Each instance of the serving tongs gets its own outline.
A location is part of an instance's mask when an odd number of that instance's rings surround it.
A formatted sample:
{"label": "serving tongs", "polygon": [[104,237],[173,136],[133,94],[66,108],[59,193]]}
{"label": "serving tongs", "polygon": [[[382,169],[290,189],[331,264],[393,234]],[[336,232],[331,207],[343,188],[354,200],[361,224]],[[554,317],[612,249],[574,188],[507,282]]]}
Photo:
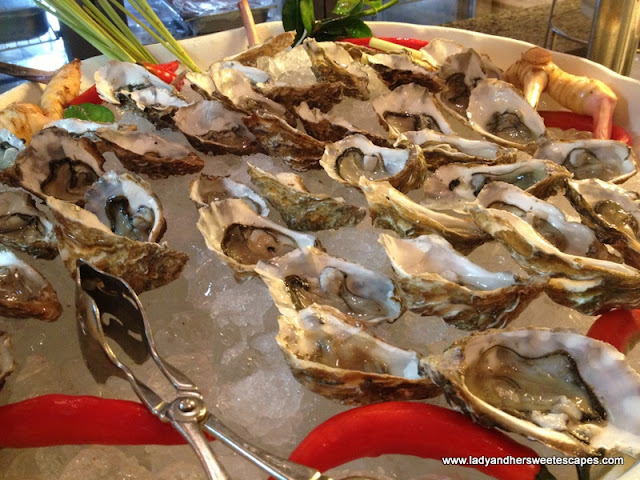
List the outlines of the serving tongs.
{"label": "serving tongs", "polygon": [[[170,422],[192,447],[211,480],[228,480],[229,476],[216,458],[203,431],[209,433],[276,479],[281,480],[332,480],[316,470],[272,455],[246,442],[225,426],[209,412],[197,387],[187,376],[167,362],[158,354],[151,333],[150,325],[138,297],[128,284],[118,277],[106,273],[79,259],[76,271],[76,304],[79,336],[85,363],[97,382],[104,383],[111,375],[126,379],[142,402],[151,412],[165,422]],[[142,363],[150,356],[175,390],[175,399],[166,400],[137,378],[129,367],[118,359],[126,357],[137,365]],[[117,356],[109,340],[113,341],[119,351]]]}

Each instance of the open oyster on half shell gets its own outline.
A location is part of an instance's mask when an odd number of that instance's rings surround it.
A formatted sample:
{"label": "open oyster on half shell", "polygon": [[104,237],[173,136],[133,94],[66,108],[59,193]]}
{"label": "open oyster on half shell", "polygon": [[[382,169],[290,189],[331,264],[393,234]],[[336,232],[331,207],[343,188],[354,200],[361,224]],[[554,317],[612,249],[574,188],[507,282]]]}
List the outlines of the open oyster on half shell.
{"label": "open oyster on half shell", "polygon": [[429,398],[439,395],[440,391],[420,369],[420,356],[414,351],[401,349],[385,342],[367,332],[363,326],[354,326],[348,316],[331,307],[314,304],[292,316],[280,315],[279,320],[279,332],[276,339],[295,378],[307,388],[330,399],[346,404],[364,404],[395,400],[413,400]]}
{"label": "open oyster on half shell", "polygon": [[268,261],[260,261],[255,269],[269,288],[270,293],[281,314],[289,317],[313,304],[330,306],[351,317],[354,322],[371,324],[386,320],[391,322],[400,317],[405,310],[393,281],[386,276],[372,271],[357,264],[329,255],[315,247],[304,247]]}
{"label": "open oyster on half shell", "polygon": [[608,344],[568,331],[529,328],[518,330],[493,330],[473,335],[457,341],[442,354],[430,356],[423,360],[423,365],[435,383],[441,386],[449,403],[481,424],[500,428],[534,439],[569,455],[580,456],[611,456],[626,454],[637,458],[640,454],[640,418],[635,407],[640,401],[640,377],[627,363],[626,357]]}
{"label": "open oyster on half shell", "polygon": [[347,226],[354,226],[362,221],[366,213],[366,209],[349,204],[342,199],[323,194],[314,194],[309,192],[300,176],[290,173],[272,174],[249,164],[248,172],[259,193],[279,212],[284,221],[290,229],[301,231],[314,231],[339,228]]}
{"label": "open oyster on half shell", "polygon": [[0,128],[0,181],[4,183],[8,183],[9,178],[5,178],[7,173],[12,171],[16,159],[19,153],[26,148],[24,142],[5,128]]}
{"label": "open oyster on half shell", "polygon": [[264,199],[249,187],[242,183],[236,182],[225,176],[217,176],[204,174],[200,173],[190,184],[190,198],[198,208],[205,207],[214,202],[231,198],[239,198],[243,200],[258,214],[265,217],[269,215],[269,209]]}
{"label": "open oyster on half shell", "polygon": [[15,363],[11,338],[7,332],[0,331],[0,389],[2,388],[8,375],[10,375],[15,369]]}
{"label": "open oyster on half shell", "polygon": [[298,248],[309,246],[318,246],[319,244],[314,236],[287,229],[258,214],[241,199],[232,198],[211,203],[206,207],[199,209],[200,216],[197,223],[197,228],[204,237],[207,247],[241,276],[252,275],[256,264],[261,260],[265,261],[275,257],[284,255]]}
{"label": "open oyster on half shell", "polygon": [[439,316],[446,322],[464,330],[483,330],[488,328],[503,327],[516,318],[525,307],[545,289],[546,277],[536,277],[523,279],[507,272],[491,272],[474,263],[459,253],[443,238],[437,235],[423,235],[413,239],[400,239],[381,233],[379,240],[391,261],[398,286],[402,291],[408,309],[420,314]]}
{"label": "open oyster on half shell", "polygon": [[377,146],[363,135],[352,135],[340,141],[327,145],[320,163],[330,177],[344,184],[358,187],[361,175],[372,181],[387,181],[395,188],[402,192],[406,192],[418,188],[422,185],[427,170],[423,154],[418,146],[412,144],[405,147],[391,148]]}

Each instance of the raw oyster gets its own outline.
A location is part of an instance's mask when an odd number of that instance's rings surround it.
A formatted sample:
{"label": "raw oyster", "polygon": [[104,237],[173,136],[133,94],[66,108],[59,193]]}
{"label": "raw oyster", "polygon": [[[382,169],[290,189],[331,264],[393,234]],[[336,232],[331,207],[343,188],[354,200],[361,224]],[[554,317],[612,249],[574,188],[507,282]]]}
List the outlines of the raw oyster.
{"label": "raw oyster", "polygon": [[57,128],[48,128],[41,131],[33,137],[30,145],[17,156],[16,163],[16,175],[22,187],[43,199],[49,196],[72,202],[83,203],[85,191],[104,173],[103,167],[104,159],[94,144],[86,138],[74,138],[67,131]]}
{"label": "raw oyster", "polygon": [[14,166],[18,153],[25,149],[25,145],[23,141],[4,128],[0,128],[0,181],[4,181],[2,176],[5,170]]}
{"label": "raw oyster", "polygon": [[411,84],[419,85],[433,92],[441,91],[443,83],[438,76],[436,69],[425,62],[416,62],[411,55],[407,53],[381,53],[371,54],[363,53],[360,58],[360,62],[366,62],[378,75],[385,85],[392,90],[402,85]]}
{"label": "raw oyster", "polygon": [[596,179],[573,181],[566,182],[568,187],[566,194],[574,207],[579,213],[587,225],[595,229],[600,238],[620,251],[626,262],[636,268],[640,268],[640,196],[636,192]]}
{"label": "raw oyster", "polygon": [[15,363],[12,350],[13,350],[11,338],[7,332],[0,331],[0,390],[5,382],[7,376],[13,372],[15,368]]}
{"label": "raw oyster", "polygon": [[0,243],[9,247],[21,250],[37,258],[54,259],[58,254],[58,248],[53,226],[44,213],[37,207],[34,199],[26,191],[18,189],[0,192]]}
{"label": "raw oyster", "polygon": [[270,57],[291,47],[295,37],[295,31],[291,31],[276,35],[259,44],[231,57],[226,58],[225,61],[235,61],[244,65],[255,67],[259,58],[265,56]]}
{"label": "raw oyster", "polygon": [[467,254],[491,238],[471,220],[470,216],[466,214],[455,215],[455,212],[441,212],[430,209],[415,202],[391,186],[387,181],[371,181],[361,176],[360,183],[360,188],[367,200],[374,227],[394,230],[401,237],[415,237],[426,234],[437,233],[450,242],[460,252]]}
{"label": "raw oyster", "polygon": [[145,174],[152,178],[165,178],[172,175],[183,175],[198,172],[204,168],[204,161],[192,150],[188,147],[179,143],[169,141],[157,134],[134,131],[119,131],[108,129],[100,129],[96,132],[102,141],[100,147],[103,152],[113,151],[125,168],[139,174]]}
{"label": "raw oyster", "polygon": [[190,183],[190,198],[195,204],[197,208],[206,207],[211,203],[229,198],[239,198],[243,200],[258,214],[266,217],[269,213],[269,209],[264,199],[245,184],[239,183],[232,180],[227,177],[200,174]]}
{"label": "raw oyster", "polygon": [[143,180],[127,173],[118,176],[115,172],[111,171],[101,177],[85,192],[85,209],[95,214],[100,221],[114,233],[140,242],[159,242],[166,229],[166,222],[159,199],[151,190],[151,186]]}
{"label": "raw oyster", "polygon": [[284,221],[290,229],[301,231],[312,231],[341,228],[347,226],[354,226],[361,222],[366,213],[366,209],[348,204],[341,198],[336,198],[323,194],[313,194],[306,188],[301,177],[290,173],[282,173],[275,176],[249,164],[249,172],[251,180],[259,192],[280,214]]}
{"label": "raw oyster", "polygon": [[103,128],[119,130],[119,129],[128,130],[135,130],[137,125],[121,125],[117,123],[108,123],[96,122],[74,118],[64,118],[66,119],[57,120],[47,124],[44,128],[59,128],[65,130],[74,136],[85,136],[93,140],[96,138],[94,134],[99,129]]}
{"label": "raw oyster", "polygon": [[453,163],[500,164],[527,160],[529,158],[527,154],[517,149],[502,147],[495,143],[483,140],[466,139],[455,135],[446,135],[430,129],[406,132],[400,136],[399,141],[406,140],[421,147],[429,169],[435,169],[443,165]]}
{"label": "raw oyster", "polygon": [[445,165],[439,168],[425,181],[424,190],[426,198],[445,204],[452,204],[468,202],[473,202],[485,185],[495,181],[500,181],[512,184],[540,198],[546,198],[564,190],[565,180],[571,177],[570,172],[553,162],[544,160],[530,160],[512,164],[502,165],[488,165],[466,164]]}
{"label": "raw oyster", "polygon": [[103,100],[113,104],[119,105],[135,91],[151,87],[166,90],[172,92],[175,88],[149,72],[143,67],[134,63],[115,60],[110,60],[93,75],[98,93]]}
{"label": "raw oyster", "polygon": [[0,247],[0,315],[7,317],[20,318],[36,318],[47,322],[56,320],[62,312],[62,307],[52,286],[40,273],[6,249]]}
{"label": "raw oyster", "polygon": [[180,109],[174,114],[173,119],[177,127],[187,138],[193,147],[202,152],[218,155],[227,153],[241,155],[261,152],[261,147],[243,123],[244,114],[230,109],[221,102],[205,100]]}
{"label": "raw oyster", "polygon": [[304,247],[293,251],[281,257],[259,262],[255,269],[269,288],[273,300],[282,315],[289,317],[313,304],[330,306],[351,317],[353,321],[371,324],[386,320],[391,322],[400,317],[405,310],[392,279],[367,269],[359,265],[329,255],[314,247]]}
{"label": "raw oyster", "polygon": [[441,386],[449,403],[481,424],[498,427],[544,443],[569,455],[580,456],[614,456],[622,453],[637,457],[640,453],[640,426],[636,409],[631,406],[640,400],[640,377],[628,364],[625,356],[606,343],[569,331],[530,328],[510,331],[493,330],[463,338],[454,344],[442,354],[425,358],[423,365],[435,383]]}
{"label": "raw oyster", "polygon": [[510,212],[493,208],[486,208],[477,206],[469,210],[475,222],[495,239],[503,243],[517,262],[528,271],[550,276],[546,291],[547,295],[557,303],[573,308],[587,315],[595,315],[617,308],[637,308],[640,304],[640,271],[623,264],[564,253],[547,241],[526,221]]}
{"label": "raw oyster", "polygon": [[299,171],[305,171],[310,169],[319,168],[319,162],[324,152],[325,144],[318,140],[292,127],[279,117],[269,114],[261,114],[255,113],[244,119],[246,125],[268,154],[281,157],[293,169]]}
{"label": "raw oyster", "polygon": [[576,222],[568,221],[563,212],[552,204],[536,198],[517,187],[503,182],[493,182],[486,186],[477,197],[477,204],[485,208],[500,209],[513,213],[523,219],[533,227],[539,235],[562,252],[571,255],[583,256],[621,263],[620,257],[609,252],[605,246],[598,239],[593,231],[586,225]]}
{"label": "raw oyster", "polygon": [[423,373],[419,367],[419,355],[413,351],[400,349],[385,342],[368,333],[363,327],[352,325],[348,316],[328,306],[313,305],[292,316],[279,316],[279,332],[276,339],[296,379],[307,388],[330,399],[346,404],[364,404],[394,400],[413,400],[429,398],[439,395],[440,391]]}
{"label": "raw oyster", "polygon": [[212,251],[240,275],[253,275],[256,263],[261,260],[266,260],[284,255],[298,248],[319,245],[315,237],[287,229],[259,215],[241,199],[227,199],[212,203],[199,210],[200,216],[197,224],[197,228],[203,236],[208,247]]}
{"label": "raw oyster", "polygon": [[453,130],[437,105],[432,94],[425,88],[417,85],[410,84],[399,87],[387,94],[378,97],[371,102],[382,124],[386,125],[392,137],[396,137],[401,133],[422,130],[426,128],[447,134],[454,134]]}
{"label": "raw oyster", "polygon": [[422,186],[426,172],[426,164],[422,153],[418,146],[410,145],[406,148],[393,148],[379,147],[362,135],[352,135],[340,141],[327,145],[320,163],[330,177],[344,184],[358,187],[361,175],[373,181],[385,180],[402,192],[406,192]]}
{"label": "raw oyster", "polygon": [[592,139],[583,139],[574,141],[549,140],[541,144],[532,156],[536,158],[541,158],[551,160],[567,168],[577,180],[595,178],[616,183],[622,183],[637,173],[637,158],[632,148],[622,142],[612,140]]}
{"label": "raw oyster", "polygon": [[523,309],[539,294],[544,290],[546,279],[542,277],[522,279],[508,272],[491,272],[475,264],[459,253],[443,238],[437,235],[423,235],[413,239],[400,239],[381,233],[379,240],[391,261],[397,283],[402,292],[407,308],[422,315],[435,315],[440,317],[446,322],[464,330],[483,330],[488,328],[503,327],[516,318]]}
{"label": "raw oyster", "polygon": [[527,151],[534,151],[536,147],[536,142],[545,136],[546,128],[541,117],[526,100],[521,93],[510,84],[504,81],[495,79],[486,79],[479,82],[471,92],[467,112],[467,116],[471,125],[475,130],[491,140],[507,146],[521,149]]}
{"label": "raw oyster", "polygon": [[70,275],[75,276],[77,260],[81,258],[102,270],[122,278],[138,293],[162,286],[176,279],[180,274],[188,259],[187,254],[170,249],[164,244],[137,241],[115,234],[92,213],[67,202],[48,197],[47,204],[51,209],[57,221],[55,228],[61,256]]}
{"label": "raw oyster", "polygon": [[463,52],[467,50],[465,46],[452,40],[443,38],[435,38],[430,40],[428,44],[420,49],[420,53],[428,62],[436,67],[441,67],[445,64],[447,59],[452,56]]}

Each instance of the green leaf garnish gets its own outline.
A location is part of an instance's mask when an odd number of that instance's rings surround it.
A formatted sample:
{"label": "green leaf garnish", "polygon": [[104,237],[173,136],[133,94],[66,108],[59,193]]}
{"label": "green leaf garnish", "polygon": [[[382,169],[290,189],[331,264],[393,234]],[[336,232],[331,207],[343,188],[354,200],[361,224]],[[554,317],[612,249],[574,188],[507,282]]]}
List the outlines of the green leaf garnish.
{"label": "green leaf garnish", "polygon": [[105,106],[87,103],[71,106],[64,110],[63,116],[65,119],[70,118],[76,118],[82,120],[105,123],[113,123],[115,120],[113,112]]}

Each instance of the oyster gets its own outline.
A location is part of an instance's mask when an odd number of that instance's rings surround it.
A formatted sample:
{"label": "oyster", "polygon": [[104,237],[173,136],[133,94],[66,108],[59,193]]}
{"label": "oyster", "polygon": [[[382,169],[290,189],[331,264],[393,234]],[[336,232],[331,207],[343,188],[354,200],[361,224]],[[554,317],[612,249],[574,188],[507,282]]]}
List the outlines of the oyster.
{"label": "oyster", "polygon": [[622,453],[637,457],[640,453],[640,426],[636,410],[628,406],[640,400],[640,377],[629,365],[625,357],[608,344],[568,331],[529,328],[509,331],[492,330],[464,338],[450,346],[443,354],[426,358],[422,363],[434,382],[441,386],[449,403],[481,424],[495,426],[534,439],[569,455],[584,456],[614,456]]}
{"label": "oyster", "polygon": [[99,129],[104,128],[118,130],[134,130],[138,127],[135,125],[121,125],[117,123],[108,123],[96,122],[74,118],[66,118],[48,123],[44,128],[59,128],[65,130],[74,136],[85,136],[92,140],[96,139],[95,132]]}
{"label": "oyster", "polygon": [[546,291],[547,295],[557,303],[573,308],[587,315],[594,315],[618,308],[635,308],[640,306],[640,271],[626,265],[609,261],[564,253],[546,240],[528,223],[518,216],[505,210],[476,206],[469,210],[475,222],[489,234],[506,246],[512,256],[521,266],[529,271],[550,276]]}
{"label": "oyster", "polygon": [[402,192],[407,192],[422,185],[426,172],[426,164],[419,148],[415,145],[410,145],[406,148],[389,148],[377,146],[365,137],[361,135],[352,135],[340,141],[327,145],[320,163],[328,175],[341,183],[358,187],[361,175],[373,181],[385,180]]}
{"label": "oyster", "polygon": [[30,194],[23,190],[15,189],[0,192],[0,243],[9,247],[21,250],[37,258],[54,259],[58,254],[58,248],[53,226],[44,213],[37,206]]}
{"label": "oyster", "polygon": [[395,347],[371,335],[362,326],[352,326],[349,317],[333,308],[320,305],[313,305],[292,316],[279,316],[279,332],[276,339],[296,379],[307,388],[330,399],[346,404],[364,404],[394,400],[414,400],[435,397],[441,392],[424,374],[419,367],[419,357],[416,352]]}
{"label": "oyster", "polygon": [[212,203],[199,210],[200,216],[197,224],[197,228],[203,236],[208,248],[240,275],[253,275],[256,263],[261,260],[266,260],[284,255],[298,248],[318,245],[316,238],[310,235],[289,230],[259,215],[241,199],[227,199]]}
{"label": "oyster", "polygon": [[400,239],[381,233],[379,240],[391,261],[397,283],[402,292],[407,308],[422,315],[432,315],[439,316],[446,322],[464,330],[483,330],[488,328],[503,327],[516,318],[533,299],[544,290],[546,278],[540,277],[528,279],[522,279],[508,272],[491,272],[475,264],[459,253],[443,238],[437,235],[423,235],[413,239]]}
{"label": "oyster", "polygon": [[272,36],[262,43],[248,49],[234,56],[226,58],[225,61],[234,61],[247,66],[255,67],[259,58],[265,56],[270,57],[291,47],[295,37],[295,31],[290,31]]}
{"label": "oyster", "polygon": [[385,85],[392,90],[402,85],[411,84],[419,85],[433,92],[441,91],[443,83],[438,76],[437,71],[434,67],[425,62],[416,61],[410,54],[402,52],[400,53],[378,53],[372,54],[362,53],[360,61],[367,64],[373,68]]}
{"label": "oyster", "polygon": [[48,197],[47,204],[51,209],[57,221],[55,228],[61,256],[70,275],[75,276],[77,259],[82,259],[102,270],[122,278],[138,293],[162,286],[176,279],[180,274],[188,259],[187,254],[170,249],[164,244],[137,241],[115,234],[92,213],[67,202]]}
{"label": "oyster", "polygon": [[41,131],[33,137],[30,145],[17,156],[16,163],[16,174],[21,186],[39,197],[43,198],[50,196],[71,202],[82,203],[86,191],[104,172],[103,167],[104,159],[94,144],[86,138],[74,138],[67,131],[57,128],[48,128]]}
{"label": "oyster", "polygon": [[540,145],[533,155],[534,158],[541,158],[551,160],[563,166],[572,173],[575,179],[580,180],[591,178],[595,178],[616,183],[622,183],[637,173],[637,158],[632,148],[622,142],[612,140],[592,139],[582,139],[574,141],[548,140]]}
{"label": "oyster", "polygon": [[562,252],[572,255],[583,256],[621,263],[620,257],[609,252],[607,248],[597,239],[595,233],[587,225],[567,220],[563,212],[552,204],[536,198],[515,186],[502,182],[493,182],[485,187],[477,197],[477,204],[485,208],[500,209],[513,213],[523,219],[533,227],[539,235]]}
{"label": "oyster", "polygon": [[85,192],[85,209],[95,214],[99,220],[117,235],[143,242],[158,242],[166,230],[166,222],[160,201],[156,195],[152,192],[149,184],[141,179],[126,173],[119,176],[111,170],[101,177]]}
{"label": "oyster", "polygon": [[544,160],[530,160],[512,164],[502,165],[490,165],[464,164],[445,165],[439,168],[425,181],[424,188],[425,198],[445,204],[452,204],[468,202],[473,202],[482,189],[488,184],[495,181],[499,181],[512,184],[539,198],[546,198],[564,190],[565,180],[572,176],[566,169],[553,162]]}
{"label": "oyster", "polygon": [[227,177],[200,174],[197,178],[192,181],[190,185],[190,198],[195,204],[197,208],[206,207],[211,203],[229,198],[239,198],[243,200],[258,214],[266,217],[269,213],[269,209],[264,199],[245,184],[239,183],[232,180]]}
{"label": "oyster", "polygon": [[7,332],[0,331],[0,390],[3,386],[7,376],[11,374],[15,369],[15,363],[12,350],[13,350],[11,338]]}
{"label": "oyster", "polygon": [[568,188],[566,194],[574,207],[579,213],[587,225],[595,229],[599,237],[605,242],[615,247],[623,256],[626,262],[636,268],[640,268],[640,196],[636,192],[596,179],[572,181],[567,182]]}
{"label": "oyster", "polygon": [[241,155],[256,153],[262,150],[255,138],[246,127],[243,121],[244,114],[230,109],[221,102],[205,100],[180,109],[174,114],[173,119],[177,127],[187,138],[193,147],[202,152],[218,155],[227,153]]}
{"label": "oyster", "polygon": [[351,317],[354,322],[371,324],[386,320],[391,322],[400,317],[405,310],[392,279],[350,262],[329,255],[314,247],[304,247],[293,251],[281,257],[259,262],[255,269],[269,288],[270,293],[281,314],[287,317],[295,316],[297,312],[313,304],[330,306]]}
{"label": "oyster", "polygon": [[387,94],[378,97],[371,102],[382,124],[387,126],[391,136],[396,137],[401,133],[419,131],[427,128],[439,132],[452,135],[454,132],[448,121],[443,115],[435,101],[432,93],[425,88],[417,85],[410,84],[399,87]]}
{"label": "oyster", "polygon": [[52,286],[39,272],[20,259],[8,250],[0,247],[0,315],[7,317],[20,318],[36,318],[47,322],[56,320],[62,312],[62,307]]}
{"label": "oyster", "polygon": [[112,104],[119,105],[134,92],[151,87],[171,92],[175,91],[174,87],[166,83],[156,76],[149,72],[143,67],[134,63],[115,60],[110,60],[93,75],[98,93],[102,99]]}
{"label": "oyster", "polygon": [[313,231],[340,228],[346,226],[354,226],[361,222],[366,213],[366,209],[348,204],[341,198],[336,198],[323,194],[313,194],[308,191],[301,178],[294,174],[282,173],[275,176],[249,164],[249,172],[251,180],[259,192],[280,214],[284,221],[290,229],[301,231]]}
{"label": "oyster", "polygon": [[537,141],[545,136],[546,128],[541,117],[526,100],[521,93],[510,84],[504,81],[495,79],[486,79],[479,82],[471,92],[467,109],[467,116],[472,127],[478,132],[491,140],[507,146],[529,151],[535,150]]}
{"label": "oyster", "polygon": [[471,220],[470,216],[465,214],[457,215],[453,212],[441,212],[430,209],[415,202],[391,186],[387,181],[371,181],[361,176],[359,185],[367,200],[374,227],[394,230],[401,237],[415,237],[426,234],[437,233],[451,243],[458,251],[467,254],[491,238]]}
{"label": "oyster", "polygon": [[188,147],[179,143],[169,141],[157,134],[134,131],[118,131],[110,129],[99,129],[96,133],[103,142],[100,148],[103,152],[113,151],[125,168],[139,174],[145,174],[152,178],[165,178],[172,175],[183,175],[198,172],[204,168],[204,161],[192,150]]}
{"label": "oyster", "polygon": [[25,149],[25,145],[23,141],[4,128],[0,128],[0,181],[4,181],[3,176],[6,169],[11,169],[14,165],[19,152]]}

